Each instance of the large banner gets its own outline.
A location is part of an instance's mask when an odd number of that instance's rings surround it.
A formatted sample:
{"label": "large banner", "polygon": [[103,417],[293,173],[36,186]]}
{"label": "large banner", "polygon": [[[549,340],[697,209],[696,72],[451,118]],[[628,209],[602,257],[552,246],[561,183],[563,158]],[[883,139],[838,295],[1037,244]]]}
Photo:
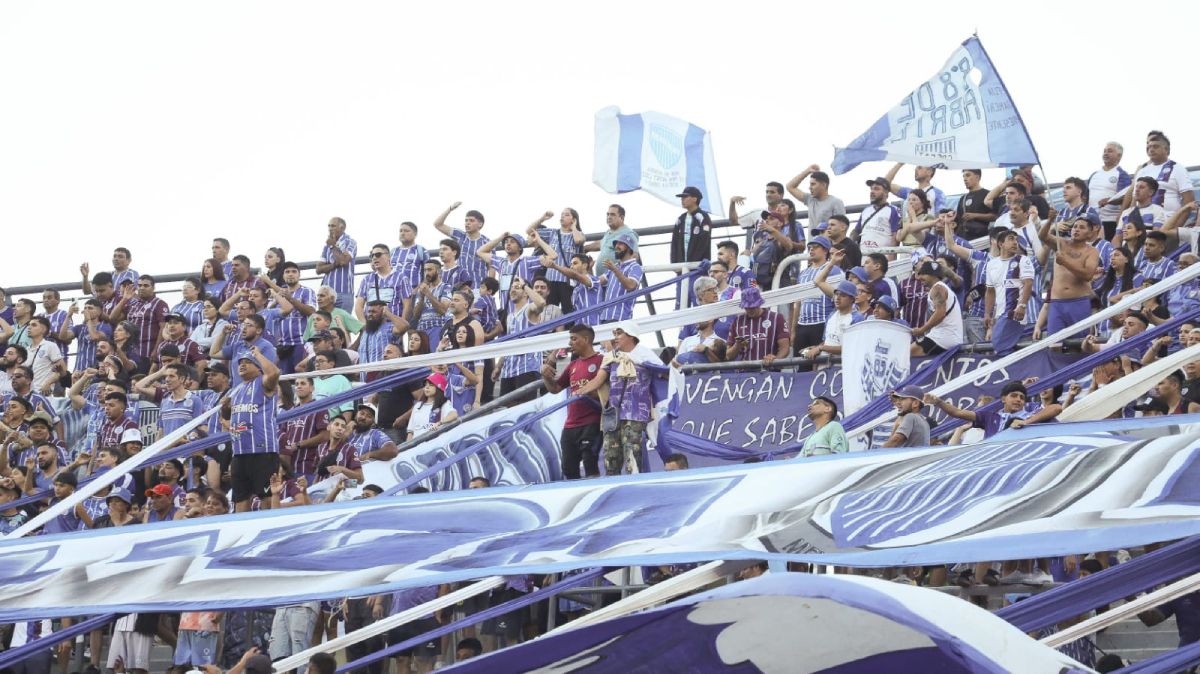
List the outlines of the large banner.
{"label": "large banner", "polygon": [[[844,404],[843,415],[852,414],[878,398],[885,397],[910,375],[910,358],[911,329],[897,322],[869,319],[846,328],[842,340],[843,398]],[[883,424],[872,431],[873,441],[866,435],[853,438],[850,444],[850,451],[860,451],[883,443],[890,434],[891,424]]]}
{"label": "large banner", "polygon": [[1200,534],[1200,432],[1193,426],[1178,435],[1146,440],[1110,436],[1068,436],[945,448],[897,450],[514,487],[403,496],[0,541],[0,623],[54,616],[145,610],[175,611],[277,605],[501,575],[557,572],[584,567],[670,564],[719,559],[793,560],[854,566],[897,566],[1046,557],[1136,546]]}
{"label": "large banner", "polygon": [[[847,674],[858,672],[1022,672],[1026,674],[1059,674],[1086,671],[1078,662],[1027,635],[1000,617],[946,593],[865,577],[788,573],[767,575],[713,589],[659,607],[581,627],[560,630],[539,639],[468,660],[446,670],[447,674],[510,672],[643,672],[647,671],[812,672]],[[844,647],[851,624],[859,634],[871,634],[871,639],[855,639],[853,647]]]}
{"label": "large banner", "polygon": [[862,162],[879,160],[896,161],[925,166],[956,169],[1031,165],[1040,163],[1025,126],[1000,76],[977,37],[972,37],[962,43],[932,77],[918,86],[847,147],[836,148],[832,168],[837,175],[848,172]]}
{"label": "large banner", "polygon": [[[831,396],[843,410],[843,371],[840,366],[812,372],[699,373],[686,375],[677,392],[678,402],[671,420],[671,433],[685,433],[702,441],[729,446],[724,461],[699,455],[684,443],[675,443],[669,451],[681,451],[695,458],[694,465],[713,465],[727,461],[740,461],[748,456],[795,451],[812,426],[806,415],[807,406],[817,395]],[[1017,364],[970,383],[946,398],[963,409],[974,409],[982,396],[995,397],[1006,382],[1045,376],[1080,358],[1082,354],[1066,354],[1044,351],[1033,355]],[[912,366],[917,374],[916,384],[927,390],[968,374],[992,362],[997,357],[988,355],[963,355],[923,372],[929,359],[915,359]],[[946,415],[939,410],[924,408],[924,412],[938,424],[946,420]]]}
{"label": "large banner", "polygon": [[799,443],[809,432],[812,424],[806,414],[808,404],[817,396],[830,396],[841,406],[841,368],[829,368],[812,372],[701,373],[685,376],[677,413],[671,426],[675,430],[709,440],[760,452],[770,452]]}
{"label": "large banner", "polygon": [[[565,408],[545,416],[536,422],[498,442],[493,442],[466,459],[458,462],[419,483],[432,491],[447,491],[464,489],[472,477],[486,477],[493,486],[538,484],[562,479],[560,435],[566,420]],[[532,401],[469,421],[429,441],[404,452],[391,461],[372,461],[363,464],[365,481],[386,489],[404,481],[445,459],[497,434],[563,400],[563,394],[542,396]]]}

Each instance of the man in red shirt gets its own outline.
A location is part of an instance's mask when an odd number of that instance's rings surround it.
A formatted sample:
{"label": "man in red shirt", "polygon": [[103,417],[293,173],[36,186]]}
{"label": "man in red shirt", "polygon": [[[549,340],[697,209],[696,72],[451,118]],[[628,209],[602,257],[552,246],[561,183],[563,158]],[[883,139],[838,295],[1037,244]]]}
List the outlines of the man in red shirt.
{"label": "man in red shirt", "polygon": [[[581,462],[587,477],[599,477],[599,460],[603,438],[600,426],[600,406],[589,400],[578,400],[568,405],[566,421],[561,435],[562,461],[563,475],[568,479],[579,479]],[[590,326],[578,324],[571,328],[569,338],[569,350],[573,358],[562,374],[558,376],[555,366],[547,364],[540,369],[547,390],[553,394],[569,387],[572,396],[592,380],[600,369],[602,356],[593,349],[594,331]],[[598,402],[598,396],[594,393],[590,397]]]}
{"label": "man in red shirt", "polygon": [[729,337],[732,343],[727,352],[727,361],[745,360],[749,361],[762,360],[764,365],[769,365],[774,359],[786,357],[791,347],[791,338],[786,319],[772,309],[763,308],[764,301],[760,290],[755,285],[742,290],[740,306],[746,311],[734,319],[730,328]]}

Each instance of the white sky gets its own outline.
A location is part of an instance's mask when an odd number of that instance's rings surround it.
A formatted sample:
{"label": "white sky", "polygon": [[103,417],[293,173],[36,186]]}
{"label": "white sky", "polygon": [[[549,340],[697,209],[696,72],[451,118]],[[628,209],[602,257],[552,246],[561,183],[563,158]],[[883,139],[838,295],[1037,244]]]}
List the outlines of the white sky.
{"label": "white sky", "polygon": [[[329,216],[343,216],[362,251],[377,241],[394,244],[399,221],[413,220],[423,227],[418,241],[428,246],[440,239],[429,225],[439,211],[455,199],[487,215],[486,235],[524,227],[542,211],[577,207],[585,231],[600,231],[606,204],[623,203],[632,227],[670,224],[680,209],[641,193],[610,196],[591,183],[594,112],[611,104],[630,114],[649,109],[684,118],[712,132],[722,195],[759,198],[766,180],[786,181],[813,161],[828,166],[834,144],[846,145],[944,62],[954,47],[977,29],[1026,122],[1051,181],[1095,170],[1105,140],[1124,142],[1126,169],[1140,164],[1145,131],[1160,127],[1171,136],[1176,160],[1200,165],[1194,38],[1200,3],[1156,3],[1138,15],[1130,3],[1030,3],[1030,14],[1018,14],[1022,3],[482,2],[42,2],[5,0],[0,11],[0,216],[9,245],[0,250],[0,286],[75,280],[80,261],[108,270],[112,246],[132,248],[134,269],[155,274],[199,269],[213,236],[226,236],[258,265],[267,246],[282,245],[290,259],[313,260],[319,255]],[[867,200],[863,180],[887,171],[881,162],[833,179],[832,191],[850,204]],[[944,172],[933,183],[952,194],[962,188],[957,172]]]}

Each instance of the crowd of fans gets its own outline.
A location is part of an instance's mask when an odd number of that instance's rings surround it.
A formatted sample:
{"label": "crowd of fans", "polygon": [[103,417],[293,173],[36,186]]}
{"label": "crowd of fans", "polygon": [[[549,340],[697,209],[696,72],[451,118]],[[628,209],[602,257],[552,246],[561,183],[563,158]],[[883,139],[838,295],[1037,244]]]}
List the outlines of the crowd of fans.
{"label": "crowd of fans", "polygon": [[[302,285],[300,267],[277,248],[268,249],[258,270],[221,237],[172,305],[158,296],[154,277],[134,271],[131,250],[115,248],[110,272],[80,266],[82,299],[63,307],[59,291],[45,290],[40,307],[24,297],[0,312],[0,434],[0,507],[26,496],[41,500],[0,510],[0,532],[8,533],[74,492],[80,480],[111,470],[153,439],[174,432],[216,407],[219,411],[178,439],[178,445],[226,430],[231,440],[186,458],[135,471],[43,525],[44,534],[311,504],[308,487],[333,475],[332,501],[348,490],[368,498],[383,490],[364,483],[363,462],[393,459],[403,445],[504,395],[515,401],[533,384],[582,396],[569,405],[562,435],[563,473],[571,479],[645,469],[645,437],[653,406],[650,365],[756,361],[767,367],[789,355],[824,362],[840,353],[846,328],[860,321],[892,321],[911,330],[913,356],[929,356],[985,340],[1004,353],[1023,338],[1041,339],[1196,262],[1195,198],[1186,170],[1170,159],[1168,137],[1155,130],[1146,139],[1147,161],[1130,174],[1121,168],[1122,146],[1106,144],[1101,166],[1086,179],[1068,178],[1056,208],[1029,167],[1016,169],[989,190],[976,169],[961,172],[966,191],[956,202],[930,184],[936,169],[916,167],[911,188],[896,183],[902,164],[866,184],[869,204],[853,223],[820,167],[813,165],[787,183],[767,183],[765,208],[739,218],[745,198],[730,199],[730,219],[745,227],[745,241],[712,241],[713,224],[696,187],[685,188],[670,244],[671,263],[711,261],[679,301],[699,305],[734,300],[742,312],[682,328],[676,346],[659,354],[642,344],[633,317],[635,294],[645,282],[637,234],[624,224],[625,208],[611,205],[602,238],[588,242],[575,209],[544,213],[523,231],[484,234],[484,214],[466,210],[460,229],[447,223],[461,203],[449,205],[432,223],[441,238],[434,252],[417,243],[419,225],[402,222],[396,242],[371,245],[366,274],[355,273],[360,247],[341,218],[330,219],[316,289]],[[1120,348],[1121,341],[1200,306],[1200,284],[1191,280],[1112,318],[1082,340],[1087,354],[1112,348],[1113,360],[1094,371],[1089,391],[1059,386],[1031,404],[1021,382],[1004,387],[999,412],[962,409],[910,387],[893,392],[898,418],[884,447],[921,446],[948,440],[932,436],[931,410],[968,422],[987,437],[1006,427],[1052,421],[1065,406],[1175,349],[1200,342],[1200,323],[1190,323],[1137,354]],[[381,375],[325,373],[342,366],[476,346],[550,322],[569,334],[568,349],[439,364],[427,379],[278,423],[277,413],[350,390]],[[131,615],[115,623],[107,667],[145,671],[153,638],[175,644],[177,666],[210,664],[239,652],[220,636],[231,629],[218,612]],[[344,620],[348,629],[422,603],[448,587],[280,608],[261,643],[275,658],[299,651]],[[1200,409],[1200,363],[1170,374],[1129,413],[1183,413]],[[804,443],[804,456],[847,451],[835,400],[820,396],[808,408],[813,430]],[[1001,569],[999,564],[953,570],[961,583],[1044,582],[1054,571],[1031,562]],[[482,626],[483,648],[519,641],[538,620],[528,613]],[[763,290],[810,282],[820,292],[786,307],[765,307]],[[426,671],[446,646],[430,643],[402,664]],[[899,570],[896,577],[940,584],[948,577],[946,569]],[[536,579],[520,579],[483,600],[494,604],[531,589]],[[6,646],[36,637],[40,624],[7,626]],[[896,278],[887,273],[899,258],[912,264],[912,274]],[[597,345],[594,327],[611,323],[613,339]],[[91,667],[101,668],[99,633],[91,639]],[[145,405],[159,410],[153,425],[141,424]],[[798,202],[808,210],[808,221],[798,222]],[[407,629],[385,640],[420,634]],[[447,616],[428,616],[425,629]]]}

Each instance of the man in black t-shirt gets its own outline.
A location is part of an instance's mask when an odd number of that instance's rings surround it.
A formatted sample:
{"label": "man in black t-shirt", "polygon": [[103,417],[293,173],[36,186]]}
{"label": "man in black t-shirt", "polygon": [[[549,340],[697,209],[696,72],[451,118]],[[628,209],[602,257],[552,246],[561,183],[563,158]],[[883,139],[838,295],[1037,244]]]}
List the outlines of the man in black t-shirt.
{"label": "man in black t-shirt", "polygon": [[980,186],[982,174],[981,169],[964,169],[962,173],[964,185],[967,191],[959,200],[957,207],[956,219],[959,224],[960,235],[969,240],[987,236],[990,223],[995,219],[995,213],[984,203],[989,192]]}

